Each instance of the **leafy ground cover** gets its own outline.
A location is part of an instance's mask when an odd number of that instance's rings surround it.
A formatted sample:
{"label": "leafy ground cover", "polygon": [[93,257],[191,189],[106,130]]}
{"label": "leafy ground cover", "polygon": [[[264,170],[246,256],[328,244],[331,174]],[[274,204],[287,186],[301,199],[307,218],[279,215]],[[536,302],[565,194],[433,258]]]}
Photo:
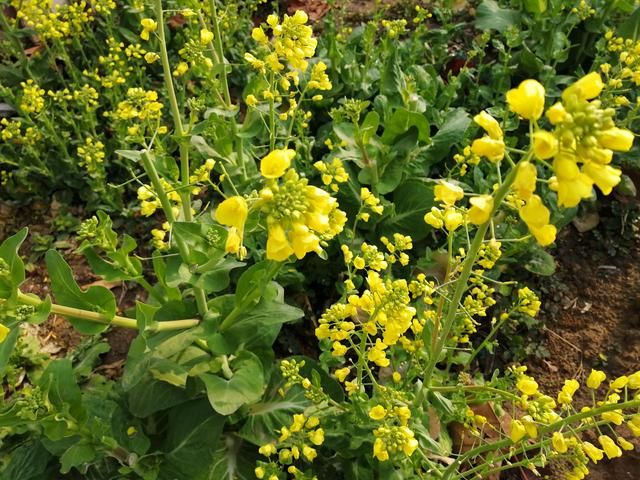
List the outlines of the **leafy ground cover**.
{"label": "leafy ground cover", "polygon": [[3,110],[0,151],[4,203],[0,212],[0,364],[5,395],[0,410],[0,478],[296,478],[568,478],[637,477],[637,438],[640,434],[640,379],[638,346],[637,126],[640,10],[633,1],[325,2],[117,2],[102,1],[51,6],[30,0],[4,6],[0,82]]}

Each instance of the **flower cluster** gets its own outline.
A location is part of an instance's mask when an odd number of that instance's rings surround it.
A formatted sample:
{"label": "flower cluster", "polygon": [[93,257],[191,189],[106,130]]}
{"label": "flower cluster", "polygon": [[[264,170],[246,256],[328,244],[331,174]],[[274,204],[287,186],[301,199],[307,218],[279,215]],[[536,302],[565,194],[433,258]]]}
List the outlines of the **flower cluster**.
{"label": "flower cluster", "polygon": [[277,479],[283,468],[297,480],[310,479],[317,479],[317,477],[310,475],[296,467],[295,463],[301,459],[307,462],[312,462],[318,455],[316,448],[324,443],[324,431],[320,426],[320,418],[313,416],[308,417],[303,414],[295,414],[289,427],[283,426],[280,430],[280,435],[277,441],[261,446],[259,450],[260,454],[270,459],[275,458],[269,462],[259,461],[254,473],[258,479]]}
{"label": "flower cluster", "polygon": [[300,259],[310,252],[321,253],[324,242],[334,237],[341,232],[346,221],[346,214],[339,209],[337,201],[322,189],[308,184],[308,180],[301,177],[290,165],[296,153],[292,150],[274,150],[261,160],[260,170],[266,181],[266,186],[259,193],[261,210],[266,216],[268,235],[266,250],[268,259],[283,261],[293,255]]}
{"label": "flower cluster", "polygon": [[104,174],[104,169],[103,165],[105,156],[104,145],[101,141],[88,136],[82,145],[78,146],[77,151],[78,156],[80,159],[80,165],[84,167],[91,176],[100,177]]}

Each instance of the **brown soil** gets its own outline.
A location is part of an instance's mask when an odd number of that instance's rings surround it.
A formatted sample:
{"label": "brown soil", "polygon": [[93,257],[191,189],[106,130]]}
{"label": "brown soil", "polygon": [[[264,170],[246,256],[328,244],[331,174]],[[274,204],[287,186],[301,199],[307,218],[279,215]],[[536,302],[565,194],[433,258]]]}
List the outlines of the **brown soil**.
{"label": "brown soil", "polygon": [[[613,257],[607,255],[594,233],[580,234],[572,227],[566,227],[554,253],[557,263],[557,272],[550,280],[551,286],[542,301],[547,305],[544,315],[546,345],[550,353],[549,358],[533,365],[531,371],[541,385],[542,390],[552,395],[559,391],[565,379],[576,378],[583,384],[592,367],[604,370],[610,378],[640,370],[640,238],[635,239],[627,252],[620,252]],[[640,451],[636,449],[613,461],[603,461],[596,465],[590,465],[590,480],[637,480],[640,476]],[[577,405],[591,404],[590,394],[582,387],[574,397]],[[550,478],[562,478],[552,473]]]}

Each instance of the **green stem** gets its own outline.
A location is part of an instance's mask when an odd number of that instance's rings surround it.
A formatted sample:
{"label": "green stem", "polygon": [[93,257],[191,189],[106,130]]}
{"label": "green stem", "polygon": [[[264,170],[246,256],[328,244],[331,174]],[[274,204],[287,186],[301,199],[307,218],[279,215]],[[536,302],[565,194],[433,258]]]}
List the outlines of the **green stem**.
{"label": "green stem", "polygon": [[[163,187],[156,169],[151,159],[148,151],[144,151],[141,156],[144,168],[151,182],[155,192],[159,199],[166,216],[169,223],[174,223],[175,219],[170,202]],[[206,296],[204,290],[194,286],[193,290],[199,313],[203,316],[207,313],[208,309]],[[189,252],[188,248],[182,239],[178,236],[174,236],[178,249],[183,260],[186,262],[189,257]]]}
{"label": "green stem", "polygon": [[[166,43],[165,26],[163,17],[162,0],[155,0],[155,8],[156,20],[158,24],[158,35],[160,42],[160,52],[161,62],[163,67],[164,81],[167,91],[176,135],[178,142],[180,154],[180,162],[181,182],[183,186],[189,185],[189,148],[188,139],[184,128],[173,81]],[[191,203],[191,190],[187,188],[180,191],[184,219],[188,222],[192,222]]]}
{"label": "green stem", "polygon": [[[586,418],[594,418],[604,413],[615,410],[627,410],[636,408],[640,408],[640,399],[626,402],[614,404],[606,404],[597,408],[571,415],[559,421],[541,428],[538,435],[543,438],[553,432],[558,431],[565,425],[575,424]],[[444,472],[443,478],[447,480],[456,478],[458,468],[464,463],[485,453],[493,451],[497,451],[514,445],[511,439],[507,438],[500,441],[480,446],[469,451],[454,461]],[[506,459],[512,457],[526,451],[540,447],[546,440],[542,440],[532,445],[528,445],[506,455]],[[586,425],[585,428],[591,428],[593,425]]]}
{"label": "green stem", "polygon": [[[137,320],[116,315],[110,316],[90,311],[56,304],[52,304],[50,308],[50,313],[61,315],[67,317],[78,318],[93,322],[106,324],[133,329],[138,329]],[[163,322],[159,322],[155,328],[156,331],[178,330],[191,328],[199,325],[200,320],[196,319],[185,319]],[[16,299],[21,303],[37,307],[43,303],[41,299],[19,292]]]}
{"label": "green stem", "polygon": [[495,214],[508,192],[516,176],[517,167],[511,170],[503,183],[496,192],[494,198],[494,208],[489,220],[482,225],[478,227],[468,253],[464,261],[462,271],[456,282],[456,288],[448,308],[435,349],[431,353],[424,377],[424,382],[416,397],[415,405],[420,405],[424,399],[425,391],[426,387],[430,386],[434,369],[443,350],[455,321],[458,310],[458,306],[468,286],[468,282],[479,250],[482,244],[492,218]]}

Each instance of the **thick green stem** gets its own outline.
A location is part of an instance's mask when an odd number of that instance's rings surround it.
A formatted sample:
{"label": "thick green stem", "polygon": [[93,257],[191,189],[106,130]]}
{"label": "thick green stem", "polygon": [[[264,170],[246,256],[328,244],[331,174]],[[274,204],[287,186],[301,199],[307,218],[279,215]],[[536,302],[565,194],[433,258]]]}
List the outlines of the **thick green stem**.
{"label": "thick green stem", "polygon": [[433,373],[456,319],[459,304],[464,294],[468,287],[468,282],[478,253],[492,219],[508,192],[515,178],[517,170],[517,166],[510,171],[503,184],[499,187],[494,196],[494,209],[488,221],[478,227],[476,233],[463,264],[462,270],[460,275],[456,282],[456,287],[447,311],[435,348],[431,353],[424,377],[424,382],[416,397],[415,405],[420,405],[424,399],[425,393],[425,389],[430,386]]}
{"label": "thick green stem", "polygon": [[[151,159],[148,151],[144,151],[141,156],[144,168],[152,184],[154,190],[159,199],[168,221],[172,224],[175,220],[171,204],[163,187],[156,169]],[[203,316],[207,313],[208,309],[206,296],[203,290],[198,287],[193,287],[193,290],[199,313]],[[181,257],[186,262],[189,257],[189,252],[187,246],[178,236],[174,236]]]}
{"label": "thick green stem", "polygon": [[[114,315],[113,317],[95,312],[85,310],[56,304],[52,304],[50,308],[50,313],[61,315],[67,317],[78,318],[93,322],[107,324],[126,328],[135,329],[139,328],[135,319]],[[191,328],[199,325],[200,320],[196,319],[185,319],[183,320],[178,320],[162,322],[158,323],[155,329],[157,331],[178,330]],[[37,307],[41,305],[43,301],[38,298],[19,292],[18,293],[17,300],[21,303]]]}
{"label": "thick green stem", "polygon": [[189,146],[182,120],[180,109],[178,103],[172,76],[166,43],[165,26],[163,17],[162,0],[155,0],[155,8],[156,20],[158,24],[158,34],[160,42],[160,55],[163,68],[164,81],[169,99],[170,106],[180,153],[180,160],[181,182],[183,188],[180,191],[184,219],[188,222],[192,221],[191,204],[191,190],[188,188],[190,171],[189,168]]}

